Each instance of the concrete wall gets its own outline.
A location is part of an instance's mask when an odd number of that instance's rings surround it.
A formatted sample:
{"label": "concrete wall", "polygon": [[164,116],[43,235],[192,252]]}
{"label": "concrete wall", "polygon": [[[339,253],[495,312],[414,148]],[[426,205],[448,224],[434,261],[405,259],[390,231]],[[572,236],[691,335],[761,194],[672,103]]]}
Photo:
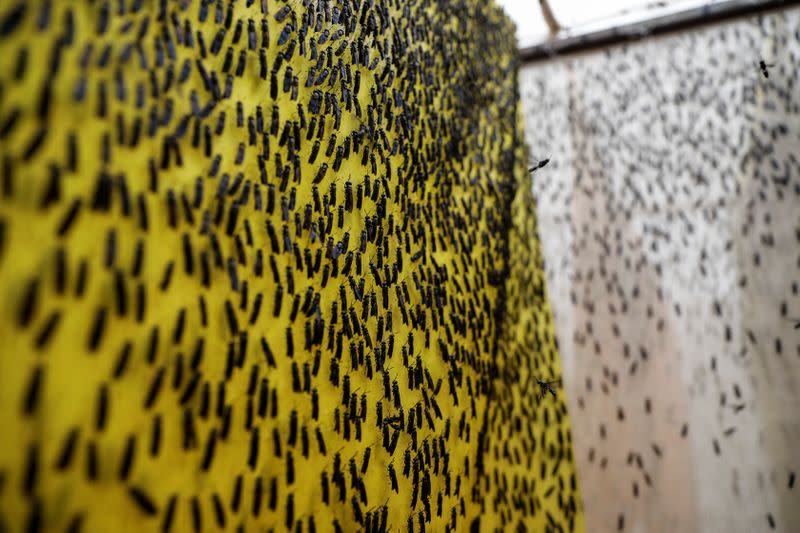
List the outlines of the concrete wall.
{"label": "concrete wall", "polygon": [[[587,531],[702,532],[800,531],[800,485],[791,481],[800,471],[800,332],[792,318],[800,319],[800,11],[792,9],[525,66],[519,76],[531,161],[551,157],[551,163],[534,173],[533,184],[564,372],[586,514]],[[766,78],[757,65],[761,57],[774,64]]]}

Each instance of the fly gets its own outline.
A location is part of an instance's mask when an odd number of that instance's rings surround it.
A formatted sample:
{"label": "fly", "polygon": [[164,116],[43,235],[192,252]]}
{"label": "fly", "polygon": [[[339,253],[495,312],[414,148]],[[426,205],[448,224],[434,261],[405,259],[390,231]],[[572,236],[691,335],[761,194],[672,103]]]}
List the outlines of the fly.
{"label": "fly", "polygon": [[528,172],[531,173],[536,171],[542,168],[548,164],[550,160],[550,158],[546,158],[538,162],[533,166],[528,169]]}

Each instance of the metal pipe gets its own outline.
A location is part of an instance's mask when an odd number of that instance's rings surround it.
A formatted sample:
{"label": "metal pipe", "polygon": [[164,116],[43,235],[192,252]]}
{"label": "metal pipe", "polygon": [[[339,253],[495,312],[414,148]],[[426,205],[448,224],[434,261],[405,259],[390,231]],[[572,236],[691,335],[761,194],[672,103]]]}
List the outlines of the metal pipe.
{"label": "metal pipe", "polygon": [[730,0],[722,3],[709,4],[632,23],[619,25],[604,29],[573,35],[568,35],[532,46],[521,48],[519,54],[522,63],[530,63],[549,59],[555,56],[569,54],[617,44],[632,42],[643,38],[675,31],[681,31],[738,17],[748,16],[770,10],[781,9],[800,4],[800,0]]}

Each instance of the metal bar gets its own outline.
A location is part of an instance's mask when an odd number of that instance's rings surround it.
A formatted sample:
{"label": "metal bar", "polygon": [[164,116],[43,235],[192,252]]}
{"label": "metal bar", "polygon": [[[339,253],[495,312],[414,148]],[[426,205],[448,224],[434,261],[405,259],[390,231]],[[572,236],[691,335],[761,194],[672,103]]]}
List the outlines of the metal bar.
{"label": "metal bar", "polygon": [[800,4],[800,0],[732,0],[725,2],[697,7],[644,20],[580,34],[567,36],[520,49],[519,54],[522,63],[530,63],[549,59],[557,55],[564,55],[612,45],[631,42],[655,35],[685,30],[708,24],[718,23],[733,18],[753,15],[770,10],[781,9]]}

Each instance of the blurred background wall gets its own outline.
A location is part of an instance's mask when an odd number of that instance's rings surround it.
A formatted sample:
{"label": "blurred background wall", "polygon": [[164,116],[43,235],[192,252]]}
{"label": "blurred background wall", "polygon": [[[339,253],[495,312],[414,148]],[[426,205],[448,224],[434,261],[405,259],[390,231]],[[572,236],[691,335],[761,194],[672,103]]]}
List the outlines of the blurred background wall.
{"label": "blurred background wall", "polygon": [[[522,65],[520,84],[532,163],[550,157],[549,164],[533,173],[539,223],[563,363],[588,531],[800,531],[800,488],[793,479],[800,468],[800,329],[795,328],[800,309],[800,11],[795,7],[595,50]],[[758,65],[762,59],[768,64],[767,78]]]}

